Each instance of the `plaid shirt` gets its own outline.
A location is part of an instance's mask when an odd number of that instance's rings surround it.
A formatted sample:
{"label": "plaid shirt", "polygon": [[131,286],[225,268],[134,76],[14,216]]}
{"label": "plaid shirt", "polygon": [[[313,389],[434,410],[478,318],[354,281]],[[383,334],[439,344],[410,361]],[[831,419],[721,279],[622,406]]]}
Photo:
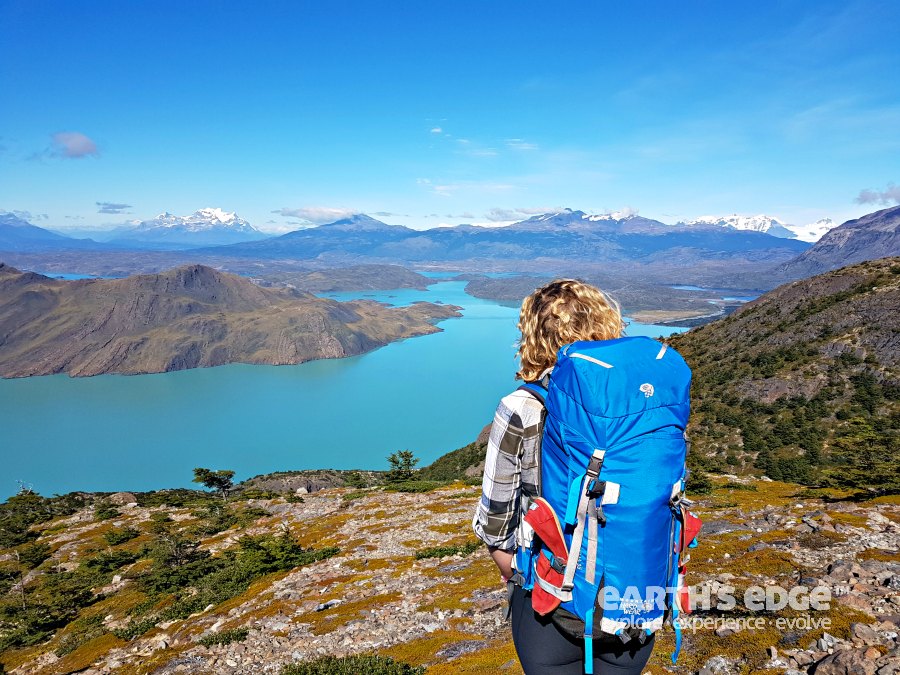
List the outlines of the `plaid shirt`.
{"label": "plaid shirt", "polygon": [[502,550],[511,551],[517,547],[516,531],[520,521],[532,498],[538,496],[540,491],[540,465],[539,458],[544,408],[538,400],[525,391],[517,390],[502,399],[495,413],[486,452],[482,495],[473,520],[474,533],[488,545]]}

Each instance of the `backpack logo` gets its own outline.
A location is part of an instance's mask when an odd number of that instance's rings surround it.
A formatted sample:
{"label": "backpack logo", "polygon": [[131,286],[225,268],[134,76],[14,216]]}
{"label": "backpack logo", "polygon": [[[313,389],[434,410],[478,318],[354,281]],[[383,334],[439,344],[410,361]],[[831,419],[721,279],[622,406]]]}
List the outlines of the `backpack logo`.
{"label": "backpack logo", "polygon": [[640,391],[644,394],[645,398],[651,398],[654,394],[654,388],[652,384],[648,383],[645,383],[640,386]]}

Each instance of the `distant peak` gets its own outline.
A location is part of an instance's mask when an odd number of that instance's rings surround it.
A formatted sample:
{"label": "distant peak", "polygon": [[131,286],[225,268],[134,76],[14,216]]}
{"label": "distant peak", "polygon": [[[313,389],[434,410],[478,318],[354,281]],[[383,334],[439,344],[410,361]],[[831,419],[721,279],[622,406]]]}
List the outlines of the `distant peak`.
{"label": "distant peak", "polygon": [[355,228],[376,229],[398,227],[389,225],[364,213],[358,213],[321,226],[323,227],[348,227]]}
{"label": "distant peak", "polygon": [[248,233],[257,233],[250,223],[233,212],[229,212],[217,207],[207,207],[198,210],[188,216],[179,216],[166,211],[160,214],[153,219],[141,222],[137,227],[142,230],[156,229],[179,230],[190,232],[217,231],[232,231]]}
{"label": "distant peak", "polygon": [[208,218],[217,220],[221,222],[229,222],[237,218],[236,213],[224,211],[223,209],[216,207],[208,207],[197,210],[194,215],[202,216]]}

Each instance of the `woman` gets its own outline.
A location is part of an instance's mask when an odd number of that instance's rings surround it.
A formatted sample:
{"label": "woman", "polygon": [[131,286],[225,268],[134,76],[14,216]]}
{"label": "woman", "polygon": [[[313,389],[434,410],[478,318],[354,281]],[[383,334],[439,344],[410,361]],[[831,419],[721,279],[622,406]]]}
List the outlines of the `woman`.
{"label": "woman", "polygon": [[[513,578],[512,562],[517,544],[517,529],[532,499],[540,495],[540,453],[543,407],[539,400],[526,391],[517,390],[502,399],[495,413],[487,450],[482,496],[473,521],[474,532],[487,545],[504,581]],[[609,340],[621,337],[624,326],[618,305],[597,288],[578,281],[565,279],[555,281],[535,291],[523,302],[518,327],[521,333],[518,354],[521,366],[515,378],[530,382],[539,381],[553,369],[558,351],[563,345],[582,340]],[[513,638],[517,653],[526,675],[584,674],[584,642],[557,627],[550,616],[542,617],[532,609],[531,593],[514,584],[510,600]],[[626,643],[612,636],[593,641],[594,673],[640,674],[653,648],[653,637],[640,644],[636,639]]]}

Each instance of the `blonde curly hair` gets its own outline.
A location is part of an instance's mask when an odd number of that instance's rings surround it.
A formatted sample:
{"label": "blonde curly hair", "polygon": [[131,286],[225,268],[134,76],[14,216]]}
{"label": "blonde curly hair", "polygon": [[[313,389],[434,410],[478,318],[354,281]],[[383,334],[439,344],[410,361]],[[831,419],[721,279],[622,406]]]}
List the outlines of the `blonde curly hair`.
{"label": "blonde curly hair", "polygon": [[558,279],[536,290],[523,301],[518,326],[521,333],[517,353],[520,360],[520,368],[515,377],[526,381],[537,381],[545,371],[555,365],[558,350],[564,345],[583,340],[606,340],[620,337],[625,327],[618,303],[596,287],[573,279]]}

